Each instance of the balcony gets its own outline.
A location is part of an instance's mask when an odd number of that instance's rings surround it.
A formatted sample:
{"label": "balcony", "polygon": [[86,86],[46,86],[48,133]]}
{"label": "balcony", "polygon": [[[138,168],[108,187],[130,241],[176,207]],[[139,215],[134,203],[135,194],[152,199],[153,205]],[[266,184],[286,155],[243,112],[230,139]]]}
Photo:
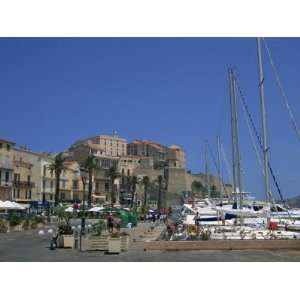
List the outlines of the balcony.
{"label": "balcony", "polygon": [[5,187],[9,188],[12,187],[13,183],[11,181],[5,182],[7,181],[1,181],[0,184],[1,187]]}
{"label": "balcony", "polygon": [[15,187],[22,188],[35,188],[35,183],[30,181],[31,182],[27,181],[14,181],[14,183],[13,183]]}

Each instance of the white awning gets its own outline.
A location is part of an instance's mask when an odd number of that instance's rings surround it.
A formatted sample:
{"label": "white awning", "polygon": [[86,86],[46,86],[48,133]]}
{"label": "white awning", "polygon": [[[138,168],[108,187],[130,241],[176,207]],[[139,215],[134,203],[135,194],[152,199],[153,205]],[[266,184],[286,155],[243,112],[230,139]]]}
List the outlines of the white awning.
{"label": "white awning", "polygon": [[100,199],[102,199],[106,200],[106,196],[97,195],[93,195],[93,198]]}
{"label": "white awning", "polygon": [[104,209],[103,207],[94,207],[88,210],[90,212],[98,212]]}
{"label": "white awning", "polygon": [[15,202],[13,202],[6,200],[8,201],[0,201],[0,207],[1,209],[12,210],[23,210],[26,208],[21,205]]}

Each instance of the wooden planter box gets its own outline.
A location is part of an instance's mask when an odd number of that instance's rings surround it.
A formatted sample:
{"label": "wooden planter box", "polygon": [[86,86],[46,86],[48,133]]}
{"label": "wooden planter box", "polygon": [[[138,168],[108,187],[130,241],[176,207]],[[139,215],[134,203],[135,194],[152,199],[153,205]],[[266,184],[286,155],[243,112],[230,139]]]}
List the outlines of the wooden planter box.
{"label": "wooden planter box", "polygon": [[[82,236],[81,243],[81,250],[84,251],[89,251],[90,249],[90,241],[88,236]],[[80,250],[80,236],[78,235],[77,241],[78,245],[77,250]]]}
{"label": "wooden planter box", "polygon": [[73,248],[74,240],[74,236],[72,235],[63,235],[63,248]]}
{"label": "wooden planter box", "polygon": [[12,232],[19,232],[23,231],[23,229],[22,225],[17,225],[15,226],[10,226],[10,227],[9,231]]}
{"label": "wooden planter box", "polygon": [[121,252],[121,238],[109,238],[108,241],[108,253],[116,253],[116,254]]}
{"label": "wooden planter box", "polygon": [[121,236],[121,251],[124,252],[128,251],[129,247],[129,236]]}
{"label": "wooden planter box", "polygon": [[108,237],[104,236],[90,236],[89,241],[89,250],[107,251],[108,251],[108,243],[109,245]]}
{"label": "wooden planter box", "polygon": [[42,223],[38,223],[37,225],[37,229],[42,229],[44,226],[44,224]]}

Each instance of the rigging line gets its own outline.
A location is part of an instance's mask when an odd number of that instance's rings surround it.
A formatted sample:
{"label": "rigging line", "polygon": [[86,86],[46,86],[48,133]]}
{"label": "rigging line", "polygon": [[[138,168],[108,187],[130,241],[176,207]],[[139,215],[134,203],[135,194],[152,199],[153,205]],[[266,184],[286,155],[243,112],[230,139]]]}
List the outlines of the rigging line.
{"label": "rigging line", "polygon": [[[214,155],[211,147],[209,143],[207,143],[209,151],[213,160],[215,167],[218,173],[218,165]],[[228,194],[226,189],[225,186],[224,182],[222,180],[222,185],[226,196],[228,197]],[[221,180],[221,178],[218,179]]]}
{"label": "rigging line", "polygon": [[266,51],[268,55],[270,64],[274,73],[276,80],[276,82],[280,91],[281,95],[283,99],[287,110],[291,120],[293,127],[295,130],[299,140],[300,142],[300,130],[294,115],[291,108],[287,97],[280,80],[279,75],[273,60],[270,49],[267,44],[266,40],[263,38],[262,37]]}
{"label": "rigging line", "polygon": [[[240,95],[240,97],[239,97],[242,101],[243,106],[244,106],[248,116],[250,122],[252,126],[254,132],[258,141],[260,147],[263,152],[263,147],[261,139],[258,133],[254,123],[253,119],[251,115],[243,94],[239,84],[237,80],[236,80],[238,91]],[[268,160],[268,167],[273,180],[277,190],[280,197],[281,201],[285,202],[285,201],[281,192],[281,190],[278,183],[272,168],[270,163]],[[274,199],[273,200],[274,202]]]}
{"label": "rigging line", "polygon": [[[247,115],[247,113],[244,105],[242,105],[245,118],[249,133],[251,139],[252,145],[256,154],[257,159],[260,166],[261,167],[262,175],[265,176],[265,173],[263,167],[262,161],[256,144],[253,132],[250,124],[249,119]],[[271,193],[271,195],[273,199],[273,195]],[[271,175],[274,176],[274,175],[275,174]]]}
{"label": "rigging line", "polygon": [[242,105],[243,109],[244,115],[246,122],[249,133],[249,134],[251,138],[252,145],[256,154],[257,160],[261,168],[263,176],[265,176],[265,174],[263,168],[262,160],[257,147],[252,130],[247,114],[246,110],[244,106],[245,105]]}
{"label": "rigging line", "polygon": [[222,143],[220,143],[221,145],[220,144],[221,152],[222,156],[225,163],[227,173],[228,177],[228,179],[232,185],[233,179],[233,177],[230,169],[229,162],[227,159],[227,157]]}

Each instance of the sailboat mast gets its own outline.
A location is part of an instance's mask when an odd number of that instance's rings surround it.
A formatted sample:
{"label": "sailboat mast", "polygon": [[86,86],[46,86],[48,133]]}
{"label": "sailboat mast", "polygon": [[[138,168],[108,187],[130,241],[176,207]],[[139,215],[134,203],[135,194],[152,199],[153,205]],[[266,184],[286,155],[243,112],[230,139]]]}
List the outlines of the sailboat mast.
{"label": "sailboat mast", "polygon": [[233,71],[232,70],[233,88],[233,93],[234,113],[235,133],[235,137],[236,157],[236,175],[238,192],[239,204],[239,208],[242,209],[243,205],[242,183],[241,176],[241,161],[239,143],[239,138],[238,119],[237,98],[237,92],[236,79]]}
{"label": "sailboat mast", "polygon": [[219,184],[220,182],[219,186],[220,196],[221,201],[223,201],[223,181],[222,174],[221,161],[221,157],[220,142],[220,138],[221,137],[217,136],[217,142],[218,158],[218,170]]}
{"label": "sailboat mast", "polygon": [[233,184],[233,189],[232,193],[234,202],[236,205],[237,201],[237,191],[236,166],[236,156],[235,139],[234,116],[233,89],[233,80],[232,71],[230,68],[228,71],[229,83],[229,87],[230,105],[231,125],[231,132],[232,152],[232,164],[233,172],[232,170]]}
{"label": "sailboat mast", "polygon": [[[261,44],[261,38],[257,38],[257,54],[258,58],[259,80],[260,102],[261,113],[262,131],[263,153],[264,174],[265,174],[264,178],[265,188],[265,194],[266,202],[270,204],[271,204],[271,197],[269,173],[268,162],[269,161],[268,154],[269,147],[268,145],[267,134],[266,111],[264,92],[264,78],[262,61]],[[269,214],[268,217],[268,224],[270,220]]]}
{"label": "sailboat mast", "polygon": [[205,161],[206,177],[206,183],[208,195],[208,199],[212,198],[211,197],[211,193],[210,180],[209,170],[208,155],[208,145],[206,142],[205,147]]}

